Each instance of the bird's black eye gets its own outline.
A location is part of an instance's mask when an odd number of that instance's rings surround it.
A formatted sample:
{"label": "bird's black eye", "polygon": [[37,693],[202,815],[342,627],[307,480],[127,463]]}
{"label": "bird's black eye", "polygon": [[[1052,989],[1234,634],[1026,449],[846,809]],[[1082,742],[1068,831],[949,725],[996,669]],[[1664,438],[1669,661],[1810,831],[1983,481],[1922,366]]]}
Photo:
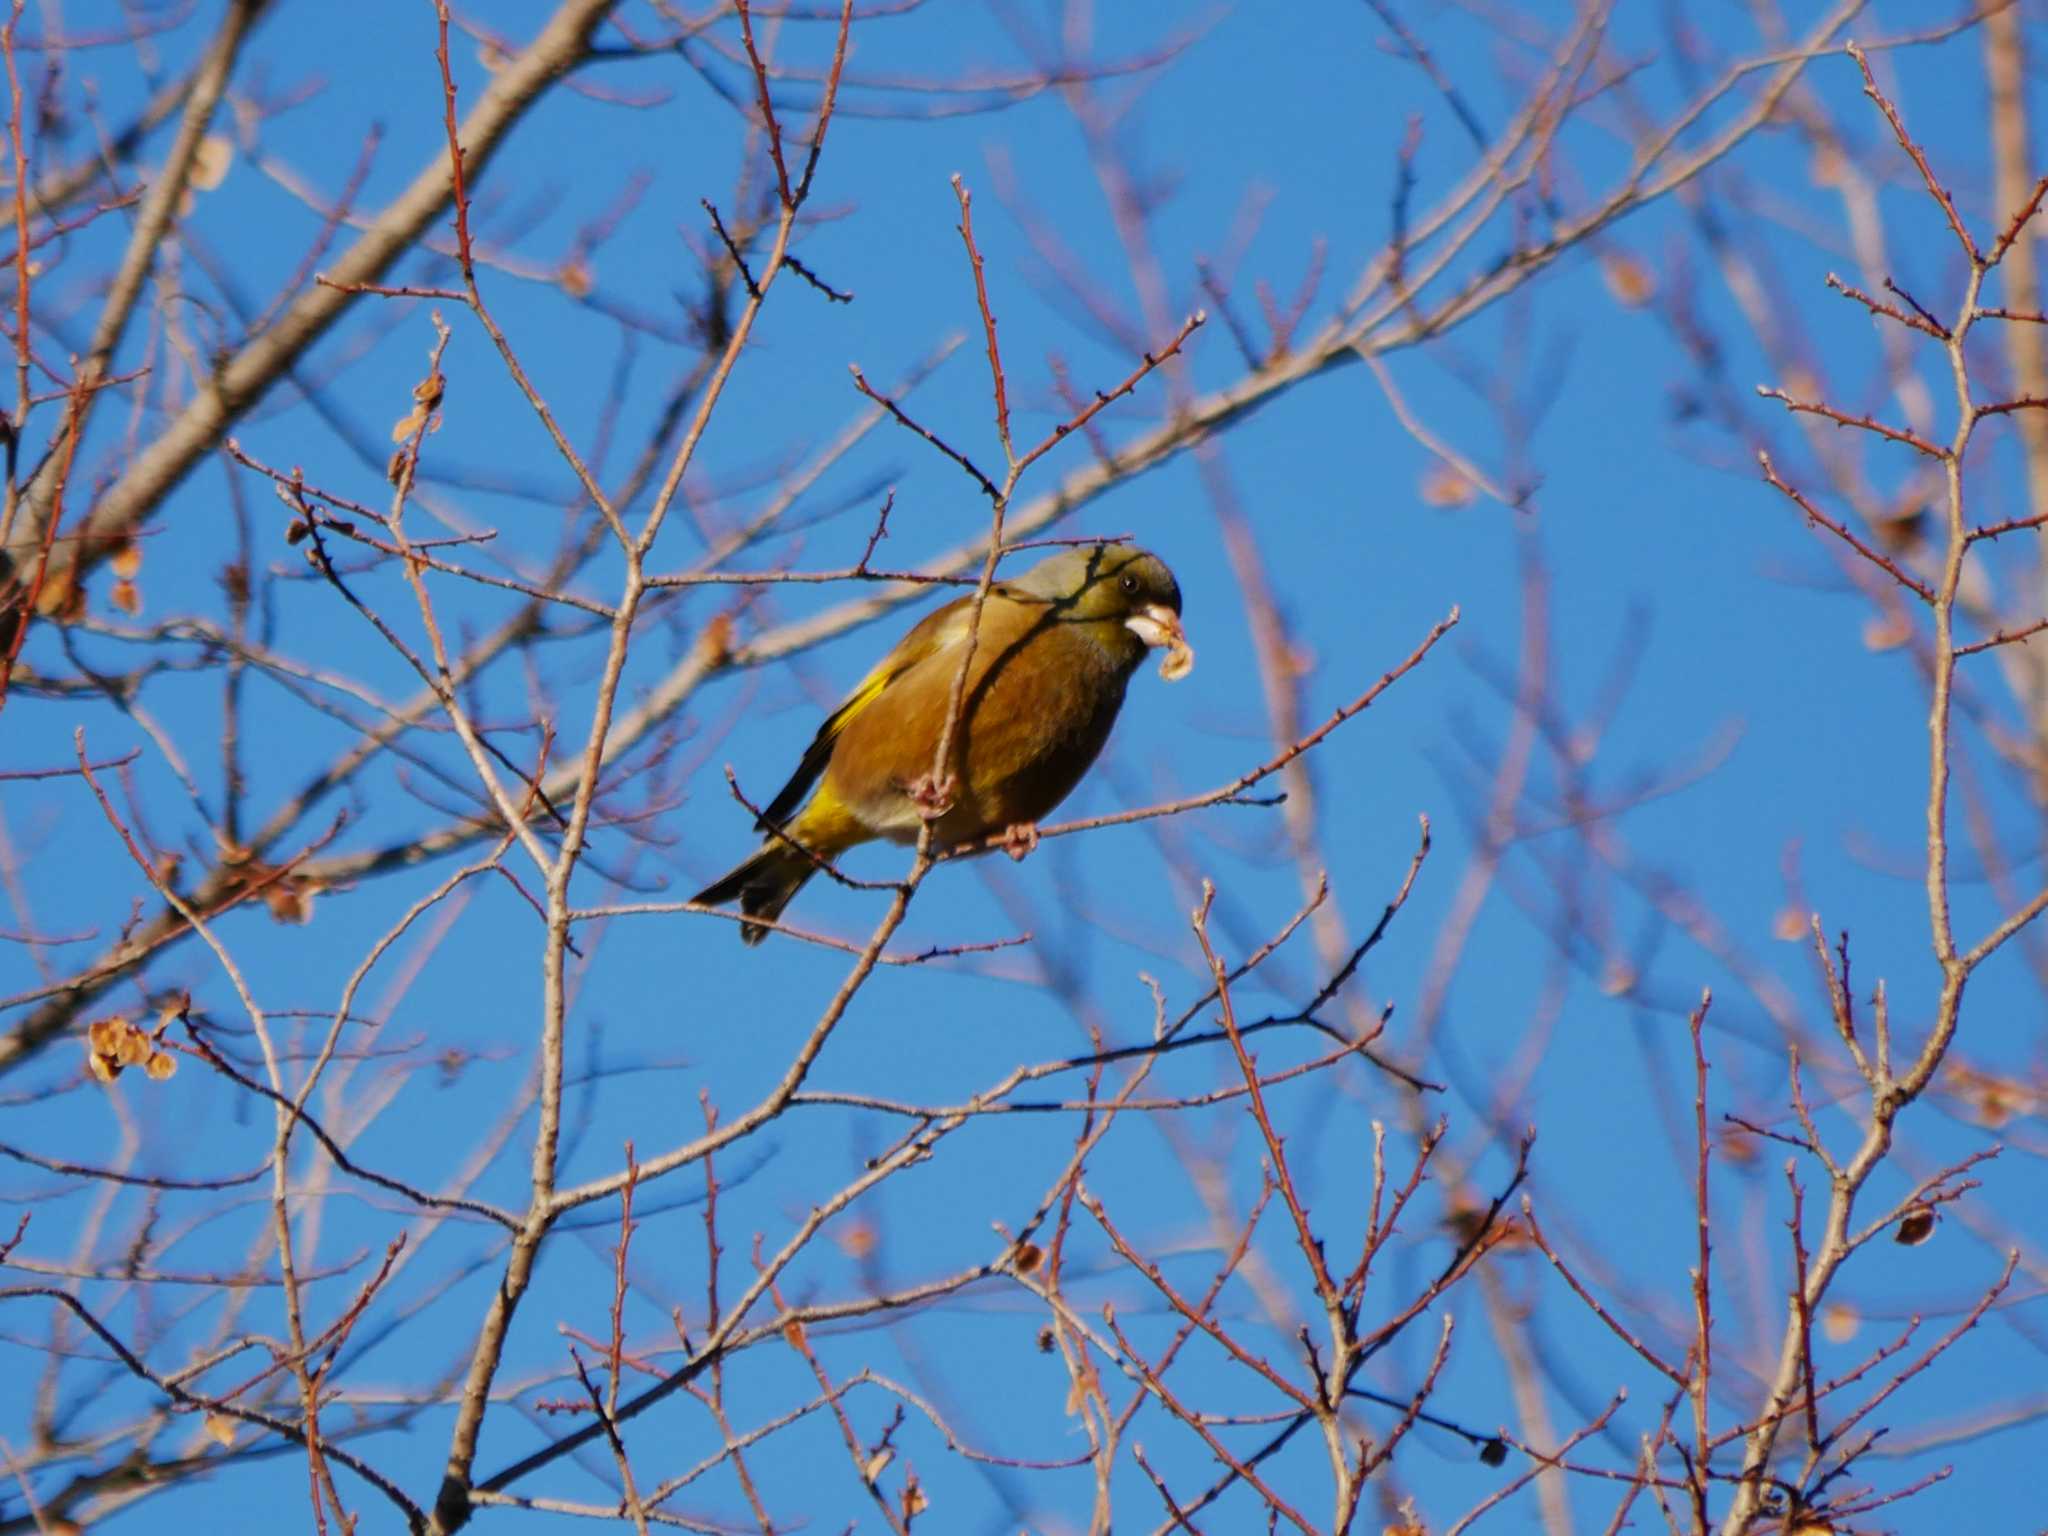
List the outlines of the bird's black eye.
{"label": "bird's black eye", "polygon": [[1134,595],[1138,592],[1140,584],[1138,578],[1133,574],[1127,572],[1120,577],[1119,585],[1122,591],[1126,594]]}

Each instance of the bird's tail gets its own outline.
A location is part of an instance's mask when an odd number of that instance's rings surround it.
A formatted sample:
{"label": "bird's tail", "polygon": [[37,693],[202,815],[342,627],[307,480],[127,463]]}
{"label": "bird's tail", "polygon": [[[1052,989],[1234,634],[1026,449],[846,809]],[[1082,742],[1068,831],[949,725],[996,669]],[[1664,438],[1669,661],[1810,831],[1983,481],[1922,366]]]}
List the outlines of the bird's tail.
{"label": "bird's tail", "polygon": [[[805,849],[780,838],[774,838],[692,899],[697,904],[717,906],[737,900],[742,914],[773,922],[792,898],[817,870],[815,858]],[[750,946],[760,944],[770,930],[756,922],[742,922],[739,931],[742,942]]]}

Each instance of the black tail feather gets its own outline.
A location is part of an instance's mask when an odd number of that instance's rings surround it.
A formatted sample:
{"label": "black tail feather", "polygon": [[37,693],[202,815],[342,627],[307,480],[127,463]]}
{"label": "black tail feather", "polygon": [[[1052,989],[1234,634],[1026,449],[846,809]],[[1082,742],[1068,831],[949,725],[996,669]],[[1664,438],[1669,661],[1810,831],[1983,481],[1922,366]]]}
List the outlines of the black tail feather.
{"label": "black tail feather", "polygon": [[[817,869],[812,857],[803,849],[776,838],[693,897],[693,904],[716,906],[737,901],[743,915],[773,923],[788,902]],[[740,925],[740,939],[749,946],[761,944],[769,930],[760,923],[744,922]]]}

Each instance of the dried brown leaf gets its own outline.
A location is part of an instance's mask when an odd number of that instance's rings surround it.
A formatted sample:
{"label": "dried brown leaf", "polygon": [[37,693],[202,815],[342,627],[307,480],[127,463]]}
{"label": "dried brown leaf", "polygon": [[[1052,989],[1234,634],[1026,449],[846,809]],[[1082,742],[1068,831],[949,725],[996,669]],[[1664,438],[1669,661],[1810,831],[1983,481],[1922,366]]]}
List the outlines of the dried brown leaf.
{"label": "dried brown leaf", "polygon": [[190,186],[202,191],[210,191],[220,186],[232,165],[234,157],[234,143],[227,135],[215,133],[207,135],[197,147],[191,165],[188,178]]}
{"label": "dried brown leaf", "polygon": [[1927,1242],[1933,1233],[1937,1222],[1937,1212],[1932,1206],[1920,1205],[1909,1210],[1902,1216],[1894,1233],[1894,1241],[1901,1246],[1918,1246]]}
{"label": "dried brown leaf", "polygon": [[39,616],[63,621],[76,616],[80,606],[80,592],[69,567],[47,571],[35,599],[35,610]]}
{"label": "dried brown leaf", "polygon": [[1755,1162],[1758,1156],[1757,1139],[1743,1127],[1727,1123],[1721,1129],[1717,1137],[1717,1151],[1724,1161],[1736,1166],[1746,1166]]}
{"label": "dried brown leaf", "polygon": [[283,880],[269,887],[264,893],[265,906],[273,918],[277,922],[303,925],[311,920],[314,891],[302,882]]}
{"label": "dried brown leaf", "polygon": [[1646,264],[1626,252],[1611,251],[1604,255],[1601,262],[1602,274],[1606,287],[1613,298],[1625,307],[1636,308],[1649,302],[1656,290],[1655,278]]}
{"label": "dried brown leaf", "polygon": [[1423,474],[1418,489],[1419,499],[1427,506],[1443,509],[1457,509],[1471,504],[1477,497],[1477,489],[1467,477],[1447,463],[1439,461]]}

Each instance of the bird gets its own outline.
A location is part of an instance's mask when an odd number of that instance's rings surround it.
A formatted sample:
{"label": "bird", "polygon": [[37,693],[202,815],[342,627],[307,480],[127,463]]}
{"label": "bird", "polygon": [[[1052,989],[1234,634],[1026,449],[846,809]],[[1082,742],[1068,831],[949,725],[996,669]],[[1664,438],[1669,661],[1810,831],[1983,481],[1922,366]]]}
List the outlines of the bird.
{"label": "bird", "polygon": [[[793,896],[822,866],[854,846],[878,839],[914,844],[930,819],[938,846],[956,847],[994,837],[1017,859],[1037,844],[1036,826],[1078,783],[1107,741],[1132,675],[1152,649],[1164,649],[1160,675],[1174,682],[1191,670],[1194,655],[1181,626],[1181,590],[1165,563],[1145,549],[1099,541],[1063,549],[1014,578],[992,583],[976,624],[973,593],[942,605],[911,628],[823,722],[788,782],[757,818],[763,845],[692,899],[700,906],[740,905],[742,942],[757,946]],[[944,774],[933,776],[963,659],[968,658],[972,650]]]}

